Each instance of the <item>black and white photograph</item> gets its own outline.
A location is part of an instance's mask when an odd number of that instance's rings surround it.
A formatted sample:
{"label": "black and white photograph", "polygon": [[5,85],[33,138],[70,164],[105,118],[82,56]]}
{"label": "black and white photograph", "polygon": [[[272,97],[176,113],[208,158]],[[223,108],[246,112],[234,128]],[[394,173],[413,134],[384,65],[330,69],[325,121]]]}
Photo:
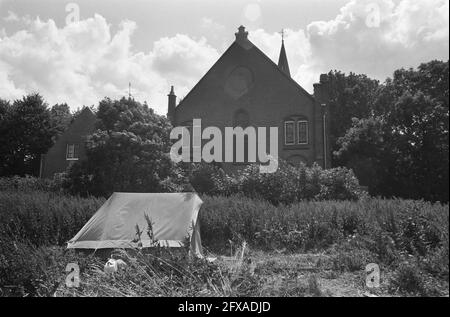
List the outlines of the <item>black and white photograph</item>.
{"label": "black and white photograph", "polygon": [[0,0],[0,297],[145,297],[168,312],[207,315],[220,312],[279,313],[282,298],[292,305],[308,298],[449,297],[449,0]]}

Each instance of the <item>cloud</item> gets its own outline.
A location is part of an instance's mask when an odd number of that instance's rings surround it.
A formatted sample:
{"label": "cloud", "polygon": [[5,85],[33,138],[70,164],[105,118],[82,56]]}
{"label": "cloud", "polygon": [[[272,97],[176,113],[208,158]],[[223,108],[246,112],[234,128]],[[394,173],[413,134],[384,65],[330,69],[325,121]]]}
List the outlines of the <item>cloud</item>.
{"label": "cloud", "polygon": [[[196,38],[183,33],[158,39],[148,52],[136,51],[132,45],[133,35],[139,25],[132,21],[123,21],[115,32],[102,15],[95,16],[59,28],[53,20],[42,21],[38,18],[18,17],[24,28],[10,35],[0,29],[0,97],[11,99],[33,91],[41,92],[50,103],[67,102],[75,109],[83,105],[97,104],[104,96],[118,98],[127,94],[128,82],[132,83],[132,93],[140,102],[145,100],[160,113],[166,113],[166,96],[170,86],[174,85],[178,97],[184,97],[195,84],[215,62],[226,47],[222,47],[223,39],[230,30],[208,18],[201,19],[199,26],[205,37]],[[448,59],[449,39],[449,0],[403,0],[396,2],[389,0],[350,0],[333,19],[326,21],[314,21],[304,29],[286,29],[285,43],[292,77],[312,93],[312,84],[318,81],[319,74],[334,69],[350,72],[364,73],[382,81],[396,69],[403,67],[415,67],[432,59]],[[280,34],[257,27],[249,35],[250,39],[273,60],[277,63],[280,47]],[[220,36],[214,39],[211,33]]]}
{"label": "cloud", "polygon": [[[382,78],[397,68],[417,66],[419,63],[428,61],[432,58],[448,58],[448,28],[449,20],[447,0],[433,0],[429,1],[405,0],[396,5],[391,0],[365,1],[351,1],[341,9],[341,13],[333,20],[326,22],[315,22],[308,25],[307,32],[311,44],[312,54],[315,58],[314,67],[324,69],[338,65],[342,70],[367,73],[378,78]],[[379,24],[372,25],[368,22],[370,12],[366,9],[374,3],[378,9]]]}
{"label": "cloud", "polygon": [[111,33],[111,27],[100,14],[93,17],[58,28],[53,20],[42,21],[38,18],[29,21],[24,29],[9,36],[5,34],[0,36],[0,97],[9,99],[18,98],[25,93],[35,91],[39,92],[52,104],[59,102],[67,102],[74,109],[84,105],[97,104],[104,96],[118,98],[127,94],[128,82],[132,83],[132,93],[140,102],[145,100],[160,113],[165,113],[167,105],[166,96],[171,85],[175,85],[177,94],[181,96],[187,93],[219,56],[218,52],[208,44],[204,38],[195,40],[186,35],[178,34],[172,37],[162,38],[154,43],[153,49],[149,52],[134,52],[131,39],[138,25],[131,21],[123,21],[115,34]]}
{"label": "cloud", "polygon": [[[304,69],[313,60],[311,54],[311,45],[304,30],[299,30],[285,29],[285,45],[287,52],[291,76],[306,89],[310,91],[312,90],[312,84],[318,80],[318,73],[312,70]],[[249,35],[251,41],[257,46],[277,64],[281,47],[281,36],[278,32],[268,33],[262,29],[258,29]]]}
{"label": "cloud", "polygon": [[[0,96],[3,98],[8,100],[16,98],[24,94],[24,91],[16,87],[14,83],[8,77],[6,72],[4,72],[0,71]],[[0,69],[7,67],[1,63],[0,64]]]}
{"label": "cloud", "polygon": [[[8,11],[8,15],[2,19],[6,22],[16,22],[20,20],[17,14],[11,11]],[[0,3],[1,5],[1,1]]]}
{"label": "cloud", "polygon": [[[417,67],[420,63],[429,61],[433,59],[448,59],[449,41],[449,2],[445,0],[432,0],[428,1],[410,0],[403,0],[397,4],[390,0],[352,0],[342,7],[339,14],[333,19],[328,21],[316,21],[309,24],[305,30],[286,30],[285,43],[292,76],[309,91],[312,92],[312,84],[318,80],[319,74],[334,69],[350,72],[364,73],[372,77],[382,80],[391,75],[394,70],[403,67]],[[280,35],[276,33],[268,33],[261,28],[251,33],[252,41],[277,62],[280,46]]]}
{"label": "cloud", "polygon": [[184,85],[188,85],[194,80],[198,80],[201,75],[218,59],[219,55],[215,49],[208,45],[205,38],[195,41],[186,35],[178,34],[171,38],[164,37],[154,43],[154,46],[151,54],[152,58],[152,65],[154,70],[162,76],[167,76],[180,82],[184,82]]}

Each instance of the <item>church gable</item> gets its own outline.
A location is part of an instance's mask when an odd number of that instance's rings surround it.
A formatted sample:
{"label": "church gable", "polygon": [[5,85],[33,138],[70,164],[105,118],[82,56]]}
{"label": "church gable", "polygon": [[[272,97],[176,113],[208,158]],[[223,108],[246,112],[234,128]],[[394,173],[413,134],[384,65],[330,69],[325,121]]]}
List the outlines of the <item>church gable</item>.
{"label": "church gable", "polygon": [[236,35],[236,39],[232,44],[181,102],[176,107],[176,97],[173,87],[168,96],[168,117],[175,126],[192,126],[194,119],[201,119],[201,127],[216,127],[223,131],[226,127],[247,126],[272,128],[276,126],[278,133],[278,156],[290,162],[297,163],[301,161],[310,164],[317,162],[325,167],[324,151],[328,153],[327,144],[325,140],[325,121],[328,120],[325,114],[323,105],[327,103],[324,91],[325,86],[322,82],[314,85],[315,93],[314,97],[306,91],[296,82],[291,78],[284,43],[282,44],[278,66],[248,39],[244,27],[240,27]]}
{"label": "church gable", "polygon": [[[242,26],[236,34],[236,40],[218,60],[180,103],[176,109],[176,117],[180,118],[193,111],[198,110],[200,114],[205,111],[212,110],[211,107],[220,112],[227,109],[232,105],[245,107],[245,103],[254,105],[258,104],[262,106],[271,102],[269,96],[273,95],[278,99],[280,94],[286,94],[288,99],[304,100],[300,103],[313,104],[314,98],[293,80],[247,38],[247,33]],[[225,109],[217,109],[214,105],[225,107]],[[284,67],[288,67],[286,59]],[[278,90],[278,94],[270,93]],[[178,118],[176,123],[181,123]]]}

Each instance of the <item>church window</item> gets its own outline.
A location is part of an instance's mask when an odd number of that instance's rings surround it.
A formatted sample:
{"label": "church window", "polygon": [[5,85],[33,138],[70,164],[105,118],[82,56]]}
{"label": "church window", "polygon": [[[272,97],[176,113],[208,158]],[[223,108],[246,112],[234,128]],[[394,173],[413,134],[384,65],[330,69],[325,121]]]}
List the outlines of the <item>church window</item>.
{"label": "church window", "polygon": [[308,144],[308,121],[304,120],[300,120],[297,122],[298,132],[298,143],[301,144]]}
{"label": "church window", "polygon": [[295,144],[295,122],[293,121],[285,121],[284,124],[285,145],[290,145]]}

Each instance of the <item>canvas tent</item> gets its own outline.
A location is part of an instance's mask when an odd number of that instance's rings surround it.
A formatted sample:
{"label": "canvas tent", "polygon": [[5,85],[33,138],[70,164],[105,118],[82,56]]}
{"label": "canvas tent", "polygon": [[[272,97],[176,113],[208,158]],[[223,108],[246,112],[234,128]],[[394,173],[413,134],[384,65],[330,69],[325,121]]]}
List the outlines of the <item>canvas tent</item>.
{"label": "canvas tent", "polygon": [[181,247],[187,236],[190,238],[190,247],[191,253],[201,257],[202,253],[198,215],[202,201],[195,193],[114,193],[68,243],[68,248],[81,249],[134,248],[138,246],[136,224],[142,233],[140,239],[143,247],[149,247],[153,244],[147,232],[148,224],[145,215],[151,220],[154,238],[161,246],[176,247]]}

